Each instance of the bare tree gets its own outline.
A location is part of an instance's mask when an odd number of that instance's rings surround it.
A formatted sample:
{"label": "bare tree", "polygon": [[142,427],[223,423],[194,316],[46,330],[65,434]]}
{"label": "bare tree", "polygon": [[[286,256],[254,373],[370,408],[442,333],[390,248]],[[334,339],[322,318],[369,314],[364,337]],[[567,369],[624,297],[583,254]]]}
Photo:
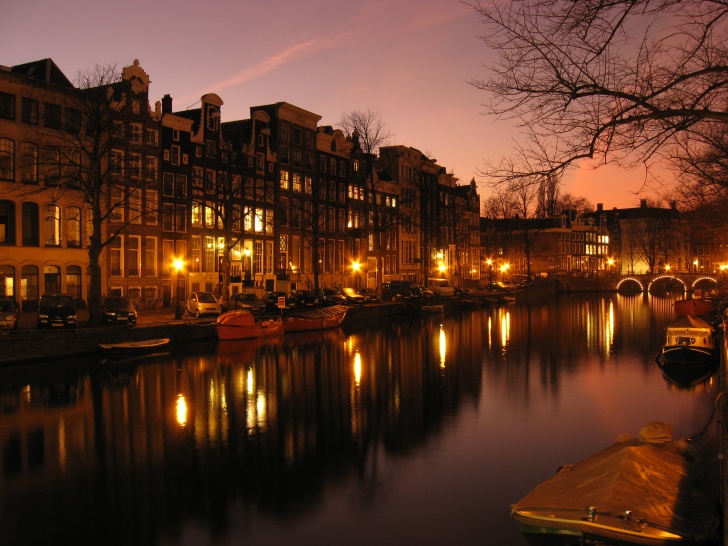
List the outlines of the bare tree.
{"label": "bare tree", "polygon": [[[23,177],[32,172],[40,178],[38,186],[26,185],[20,190],[26,193],[52,191],[53,202],[64,199],[77,205],[85,211],[86,220],[84,224],[88,257],[89,284],[87,298],[90,327],[101,323],[100,307],[102,292],[101,260],[104,249],[110,246],[132,224],[147,216],[156,218],[159,203],[147,201],[143,194],[146,185],[158,185],[158,172],[142,172],[141,154],[127,155],[128,135],[132,122],[139,126],[149,122],[156,124],[160,113],[150,111],[145,87],[137,81],[123,80],[114,65],[97,66],[92,70],[78,72],[74,87],[63,93],[65,116],[61,119],[60,110],[46,107],[38,116],[44,120],[37,136],[38,152],[24,157],[21,162]],[[142,138],[143,132],[134,134]]]}
{"label": "bare tree", "polygon": [[721,0],[627,0],[574,2],[570,0],[527,0],[495,3],[465,2],[480,16],[485,26],[482,41],[497,54],[486,79],[473,79],[470,84],[488,93],[491,99],[484,104],[487,113],[519,122],[525,139],[516,145],[513,156],[497,164],[487,163],[483,173],[499,182],[539,175],[559,174],[574,162],[587,157],[623,165],[646,164],[664,158],[686,130],[700,135],[728,122],[728,51],[727,28],[728,4]]}

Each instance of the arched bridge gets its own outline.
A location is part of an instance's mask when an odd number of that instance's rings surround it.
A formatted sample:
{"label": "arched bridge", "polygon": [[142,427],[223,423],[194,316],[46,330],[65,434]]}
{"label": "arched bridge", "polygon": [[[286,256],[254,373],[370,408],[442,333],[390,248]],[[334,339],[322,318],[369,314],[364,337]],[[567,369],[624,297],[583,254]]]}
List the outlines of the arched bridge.
{"label": "arched bridge", "polygon": [[693,292],[696,290],[708,291],[717,287],[719,280],[718,276],[695,273],[671,273],[669,274],[653,274],[631,275],[623,275],[616,278],[616,286],[617,290],[630,290],[644,292],[650,292],[654,289],[665,288],[680,284],[685,292]]}

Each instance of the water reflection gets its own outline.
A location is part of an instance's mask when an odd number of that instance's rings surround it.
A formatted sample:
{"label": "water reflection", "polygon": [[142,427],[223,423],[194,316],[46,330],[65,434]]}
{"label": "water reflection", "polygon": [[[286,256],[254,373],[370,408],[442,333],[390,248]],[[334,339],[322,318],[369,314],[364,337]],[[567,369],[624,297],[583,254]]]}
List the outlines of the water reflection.
{"label": "water reflection", "polygon": [[480,543],[521,544],[521,538],[508,516],[508,506],[561,464],[573,462],[607,445],[623,432],[636,432],[647,420],[671,421],[680,436],[701,428],[716,393],[711,379],[690,388],[672,388],[654,362],[666,323],[671,319],[672,298],[579,295],[420,319],[394,320],[383,328],[287,335],[281,339],[194,345],[136,366],[100,367],[94,360],[0,371],[0,502],[0,542],[7,544],[73,543],[86,544],[288,544],[295,533],[301,543]]}

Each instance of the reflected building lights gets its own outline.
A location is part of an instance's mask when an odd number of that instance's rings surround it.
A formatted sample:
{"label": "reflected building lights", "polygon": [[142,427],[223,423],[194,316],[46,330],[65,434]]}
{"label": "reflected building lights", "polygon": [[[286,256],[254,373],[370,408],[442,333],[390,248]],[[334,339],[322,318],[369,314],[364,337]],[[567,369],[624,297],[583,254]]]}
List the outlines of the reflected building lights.
{"label": "reflected building lights", "polygon": [[357,350],[354,355],[354,365],[353,367],[355,384],[358,388],[361,382],[362,368],[361,354]]}
{"label": "reflected building lights", "polygon": [[445,368],[447,342],[446,341],[446,335],[442,325],[440,325],[439,334],[439,344],[440,366],[441,368]]}
{"label": "reflected building lights", "polygon": [[510,312],[506,311],[501,315],[501,342],[504,353],[505,352],[510,338],[510,323],[511,321]]}
{"label": "reflected building lights", "polygon": [[176,416],[178,424],[183,427],[186,426],[187,418],[187,404],[184,395],[178,394],[176,405]]}

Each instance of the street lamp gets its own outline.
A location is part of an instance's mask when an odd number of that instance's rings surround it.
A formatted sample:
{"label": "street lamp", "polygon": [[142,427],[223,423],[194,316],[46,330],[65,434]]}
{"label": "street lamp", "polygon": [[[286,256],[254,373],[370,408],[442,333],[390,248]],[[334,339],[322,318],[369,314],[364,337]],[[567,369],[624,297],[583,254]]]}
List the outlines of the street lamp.
{"label": "street lamp", "polygon": [[694,273],[697,273],[698,269],[698,265],[699,263],[697,258],[693,261],[694,269]]}
{"label": "street lamp", "polygon": [[354,260],[351,264],[351,271],[355,278],[355,288],[359,288],[358,275],[359,272],[361,268],[361,264],[358,260]]}
{"label": "street lamp", "polygon": [[501,278],[502,280],[509,269],[510,268],[510,264],[509,263],[505,263],[500,266]]}

